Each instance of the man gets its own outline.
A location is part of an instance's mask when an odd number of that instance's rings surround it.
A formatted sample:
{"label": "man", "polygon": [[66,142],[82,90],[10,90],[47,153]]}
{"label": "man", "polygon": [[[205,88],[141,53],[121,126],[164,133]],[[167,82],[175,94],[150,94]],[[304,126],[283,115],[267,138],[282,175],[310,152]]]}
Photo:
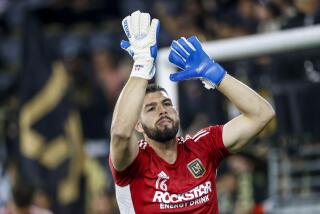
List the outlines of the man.
{"label": "man", "polygon": [[36,191],[33,185],[30,184],[27,180],[20,178],[19,177],[16,182],[12,188],[12,202],[10,203],[5,207],[0,208],[0,214],[52,214],[52,212],[46,209],[43,209],[34,205],[33,202]]}
{"label": "man", "polygon": [[[168,95],[164,89],[155,85],[148,86],[148,80],[152,79],[154,74],[154,61],[156,57],[156,39],[159,27],[158,19],[153,19],[150,26],[150,15],[137,11],[124,19],[122,24],[129,41],[122,41],[121,46],[133,56],[134,63],[130,78],[123,89],[115,107],[111,131],[110,166],[112,170],[116,185],[116,196],[121,213],[218,213],[216,189],[215,181],[217,168],[221,160],[230,153],[238,151],[258,134],[274,116],[274,112],[271,106],[261,97],[248,87],[226,73],[222,67],[209,58],[195,36],[188,39],[182,38],[172,43],[169,58],[170,62],[180,67],[182,71],[171,75],[170,80],[175,81],[198,78],[204,82],[207,88],[217,88],[243,113],[223,126],[211,126],[201,130],[191,138],[184,139],[176,136],[179,128],[179,116]],[[138,141],[135,130],[143,134],[144,140]]]}

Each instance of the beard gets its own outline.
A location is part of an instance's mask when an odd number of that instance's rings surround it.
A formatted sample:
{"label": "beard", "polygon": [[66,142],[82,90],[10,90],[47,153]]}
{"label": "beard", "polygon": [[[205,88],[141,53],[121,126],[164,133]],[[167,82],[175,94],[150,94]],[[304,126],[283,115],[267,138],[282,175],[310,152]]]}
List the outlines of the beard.
{"label": "beard", "polygon": [[145,124],[141,123],[142,126],[146,135],[151,139],[161,143],[164,143],[176,137],[177,134],[179,129],[179,123],[177,120],[176,123],[175,121],[170,129],[168,126],[165,126],[163,130],[161,130],[157,127],[153,128],[148,128]]}

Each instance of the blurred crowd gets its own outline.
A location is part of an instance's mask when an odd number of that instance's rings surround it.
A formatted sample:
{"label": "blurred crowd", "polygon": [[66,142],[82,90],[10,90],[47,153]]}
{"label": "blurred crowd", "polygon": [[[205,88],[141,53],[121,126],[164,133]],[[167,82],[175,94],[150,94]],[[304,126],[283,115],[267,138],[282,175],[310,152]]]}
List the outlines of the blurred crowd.
{"label": "blurred crowd", "polygon": [[[197,35],[202,42],[277,31],[298,27],[320,24],[320,0],[152,0],[0,0],[0,208],[0,214],[11,213],[20,213],[29,209],[36,213],[86,213],[99,214],[118,213],[115,201],[113,182],[107,165],[110,137],[109,133],[114,105],[121,90],[130,74],[132,60],[119,47],[120,40],[125,38],[121,25],[121,19],[136,10],[146,11],[161,21],[159,48],[169,46],[172,40],[185,36]],[[224,161],[220,169],[217,182],[219,198],[220,214],[264,213],[264,203],[270,195],[268,176],[268,159],[271,149],[280,145],[286,150],[291,140],[300,141],[314,142],[319,136],[320,101],[319,97],[320,67],[319,47],[312,47],[305,51],[244,59],[228,62],[221,62],[230,73],[249,85],[265,97],[271,100],[276,107],[278,121],[273,121],[254,143],[243,152]],[[194,134],[197,130],[210,124],[222,124],[238,113],[219,93],[205,90],[199,82],[189,81],[178,84],[182,134]],[[300,147],[295,147],[295,153]]]}

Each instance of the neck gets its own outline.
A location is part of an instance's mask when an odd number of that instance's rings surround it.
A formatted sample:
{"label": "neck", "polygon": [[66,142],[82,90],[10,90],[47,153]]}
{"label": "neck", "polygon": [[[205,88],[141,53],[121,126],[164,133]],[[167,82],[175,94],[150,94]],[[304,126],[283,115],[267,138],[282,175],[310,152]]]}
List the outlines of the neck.
{"label": "neck", "polygon": [[171,164],[174,163],[177,157],[177,145],[176,138],[174,138],[166,142],[158,142],[147,137],[145,138],[148,143],[153,149],[156,153],[156,154],[167,162]]}

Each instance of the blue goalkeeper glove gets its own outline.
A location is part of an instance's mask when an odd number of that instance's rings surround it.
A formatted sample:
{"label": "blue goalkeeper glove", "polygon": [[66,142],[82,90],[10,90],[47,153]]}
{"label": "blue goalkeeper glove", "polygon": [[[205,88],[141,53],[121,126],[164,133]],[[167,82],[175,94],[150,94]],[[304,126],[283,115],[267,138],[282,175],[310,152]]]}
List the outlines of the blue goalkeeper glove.
{"label": "blue goalkeeper glove", "polygon": [[213,89],[220,84],[226,73],[226,72],[219,64],[214,62],[207,54],[203,49],[200,42],[195,35],[187,39],[182,37],[176,41],[173,41],[171,45],[171,50],[169,56],[169,61],[178,67],[183,70],[181,71],[170,75],[170,81],[179,81],[196,78],[201,80],[204,84],[207,89]]}
{"label": "blue goalkeeper glove", "polygon": [[127,51],[132,57],[134,61],[133,70],[132,68],[131,76],[139,77],[146,79],[152,79],[155,73],[155,69],[154,62],[156,58],[157,54],[157,36],[159,32],[159,28],[160,24],[158,19],[152,19],[150,24],[150,15],[147,13],[141,13],[140,11],[136,11],[122,20],[122,25],[124,30],[129,41],[122,40],[120,44],[121,48]]}

